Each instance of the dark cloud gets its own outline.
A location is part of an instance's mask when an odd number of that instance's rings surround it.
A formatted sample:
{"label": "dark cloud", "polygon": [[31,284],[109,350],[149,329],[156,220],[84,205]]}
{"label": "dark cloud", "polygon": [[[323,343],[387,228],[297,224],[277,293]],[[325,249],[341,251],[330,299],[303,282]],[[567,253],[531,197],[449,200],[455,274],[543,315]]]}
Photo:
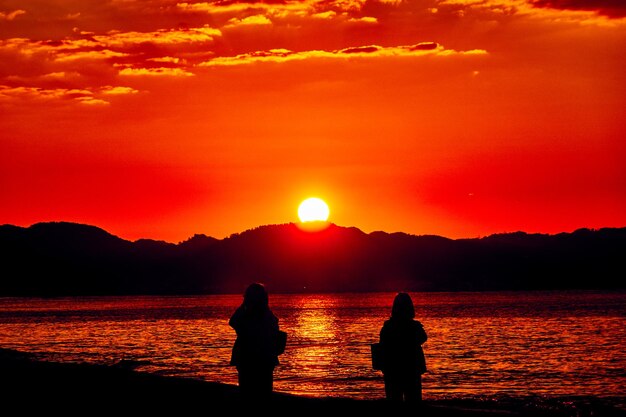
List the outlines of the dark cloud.
{"label": "dark cloud", "polygon": [[409,47],[409,50],[413,51],[420,50],[432,50],[437,48],[438,47],[438,43],[434,42],[423,42]]}
{"label": "dark cloud", "polygon": [[371,46],[362,46],[346,48],[341,50],[340,52],[345,54],[358,53],[371,53],[379,51],[381,48],[378,46],[369,45]]}
{"label": "dark cloud", "polygon": [[600,14],[613,18],[619,18],[626,17],[626,1],[622,0],[531,0],[532,4],[536,7],[560,9],[573,10],[578,10],[595,11]]}

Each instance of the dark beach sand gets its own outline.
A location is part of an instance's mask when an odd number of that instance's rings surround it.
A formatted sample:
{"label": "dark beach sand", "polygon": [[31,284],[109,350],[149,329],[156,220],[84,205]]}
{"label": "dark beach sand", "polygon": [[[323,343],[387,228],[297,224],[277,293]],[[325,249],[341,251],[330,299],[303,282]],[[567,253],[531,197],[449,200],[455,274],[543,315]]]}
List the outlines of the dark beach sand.
{"label": "dark beach sand", "polygon": [[297,416],[320,415],[381,416],[404,415],[469,417],[474,416],[625,416],[625,412],[599,401],[596,405],[588,400],[579,403],[518,401],[439,400],[426,402],[418,409],[394,406],[383,400],[359,400],[328,398],[310,398],[276,393],[271,402],[264,404],[248,404],[240,400],[236,386],[191,379],[157,375],[133,370],[135,364],[124,362],[110,366],[79,363],[60,363],[35,360],[30,354],[0,348],[0,397],[3,411],[17,406],[18,413],[11,415],[26,415],[35,412],[92,415],[146,413],[181,415],[238,415],[242,412],[264,415],[290,415]]}

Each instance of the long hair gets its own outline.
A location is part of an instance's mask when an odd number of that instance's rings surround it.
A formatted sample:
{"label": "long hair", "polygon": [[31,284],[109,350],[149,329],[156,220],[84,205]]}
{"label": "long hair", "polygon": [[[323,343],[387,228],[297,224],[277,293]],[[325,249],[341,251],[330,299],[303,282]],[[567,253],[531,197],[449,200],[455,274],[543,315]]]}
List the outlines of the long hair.
{"label": "long hair", "polygon": [[394,319],[398,319],[402,320],[413,319],[415,316],[415,311],[413,303],[409,293],[401,292],[396,295],[393,303],[391,317]]}
{"label": "long hair", "polygon": [[247,287],[244,293],[244,305],[253,310],[264,310],[269,309],[269,305],[268,294],[265,288],[262,284],[258,283],[253,283]]}

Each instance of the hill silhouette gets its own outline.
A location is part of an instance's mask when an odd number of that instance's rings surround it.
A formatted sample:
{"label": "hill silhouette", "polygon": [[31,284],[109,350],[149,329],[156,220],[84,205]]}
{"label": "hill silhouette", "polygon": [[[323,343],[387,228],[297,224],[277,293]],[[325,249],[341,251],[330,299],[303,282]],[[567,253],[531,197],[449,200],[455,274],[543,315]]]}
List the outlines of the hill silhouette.
{"label": "hill silhouette", "polygon": [[0,296],[32,296],[239,293],[252,281],[263,281],[274,292],[333,292],[356,291],[462,291],[565,289],[618,289],[626,287],[619,277],[626,276],[626,228],[585,229],[553,235],[517,233],[499,234],[483,238],[454,240],[436,236],[417,236],[400,233],[375,232],[367,234],[356,228],[341,227],[333,224],[318,232],[303,231],[295,224],[262,226],[221,240],[198,234],[179,244],[143,239],[133,242],[122,239],[94,226],[61,222],[36,224],[27,228],[8,225],[0,226]]}

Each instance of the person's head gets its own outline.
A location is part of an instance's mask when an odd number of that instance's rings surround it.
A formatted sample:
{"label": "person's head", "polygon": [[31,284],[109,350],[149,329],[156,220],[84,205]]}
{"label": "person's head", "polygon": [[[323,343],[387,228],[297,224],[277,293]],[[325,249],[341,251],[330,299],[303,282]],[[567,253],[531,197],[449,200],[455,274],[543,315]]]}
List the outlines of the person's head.
{"label": "person's head", "polygon": [[411,298],[409,294],[404,292],[399,292],[396,296],[393,303],[391,317],[397,319],[413,319],[415,316],[415,312],[413,303]]}
{"label": "person's head", "polygon": [[255,309],[259,309],[268,308],[268,294],[265,288],[262,284],[258,283],[253,283],[247,287],[244,293],[244,304],[249,307]]}

